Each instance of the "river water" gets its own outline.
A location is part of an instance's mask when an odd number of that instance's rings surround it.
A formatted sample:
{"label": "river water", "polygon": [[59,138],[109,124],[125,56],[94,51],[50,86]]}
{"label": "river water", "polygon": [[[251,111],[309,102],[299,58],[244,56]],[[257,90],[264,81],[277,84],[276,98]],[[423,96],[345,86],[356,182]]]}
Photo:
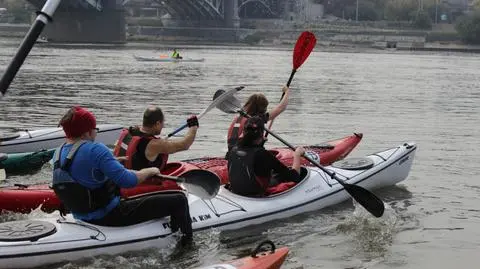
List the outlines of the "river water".
{"label": "river water", "polygon": [[[195,246],[191,249],[156,249],[113,257],[102,257],[74,263],[60,264],[55,268],[191,268],[243,256],[261,240],[269,238],[279,246],[289,246],[291,251],[283,268],[437,268],[476,267],[480,261],[480,185],[478,176],[480,172],[480,91],[480,57],[474,54],[424,53],[373,51],[362,53],[329,53],[317,48],[297,73],[292,84],[291,100],[287,109],[274,123],[273,129],[292,144],[313,144],[359,132],[365,133],[363,140],[350,156],[361,156],[409,141],[415,141],[419,146],[410,175],[403,183],[375,192],[389,205],[385,217],[374,219],[349,201],[337,206],[233,233],[222,233],[214,230],[198,232],[195,236]],[[70,105],[77,104],[87,107],[96,114],[98,123],[140,124],[144,108],[149,104],[159,105],[166,114],[166,133],[183,123],[188,115],[198,113],[208,105],[217,89],[243,85],[247,86],[238,95],[243,101],[253,92],[263,92],[272,103],[277,103],[291,70],[291,49],[262,48],[190,47],[179,51],[186,57],[207,59],[202,63],[148,63],[135,61],[131,55],[154,56],[169,53],[163,49],[141,49],[134,47],[112,48],[77,48],[36,46],[0,104],[0,131],[54,126]],[[173,155],[172,160],[224,154],[226,132],[232,116],[213,110],[201,119],[198,138],[189,151]],[[8,64],[20,40],[1,40],[0,45],[0,72]],[[8,178],[8,183],[21,182],[27,183],[44,182],[51,178],[51,168],[47,166],[38,174]],[[30,215],[4,215],[0,221],[45,216],[43,212],[35,212]],[[270,138],[268,146],[282,146],[274,138]]]}

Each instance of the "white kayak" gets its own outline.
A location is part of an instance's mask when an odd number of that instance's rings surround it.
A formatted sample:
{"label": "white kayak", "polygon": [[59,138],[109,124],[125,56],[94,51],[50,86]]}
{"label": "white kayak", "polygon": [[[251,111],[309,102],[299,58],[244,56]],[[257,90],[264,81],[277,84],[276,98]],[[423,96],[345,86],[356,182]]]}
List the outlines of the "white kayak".
{"label": "white kayak", "polygon": [[198,59],[190,58],[181,58],[181,59],[166,57],[145,57],[133,55],[133,56],[137,61],[152,62],[202,62],[206,59],[202,58],[196,58]]}
{"label": "white kayak", "polygon": [[[0,153],[17,153],[34,152],[46,149],[50,149],[58,147],[64,142],[65,134],[62,128],[43,128],[45,129],[33,130],[27,130],[21,131],[8,135],[0,136]],[[96,141],[101,142],[107,145],[113,145],[118,138],[123,127],[123,126],[116,124],[98,124],[99,131],[97,135]]]}
{"label": "white kayak", "polygon": [[[102,254],[114,254],[153,247],[166,247],[172,244],[172,240],[176,240],[177,236],[170,231],[168,218],[160,219],[126,227],[108,227],[98,226],[75,220],[68,214],[65,219],[54,218],[0,223],[0,268],[22,268],[47,264],[54,262],[70,261]],[[303,168],[304,180],[285,192],[262,198],[252,198],[240,196],[232,193],[223,185],[217,196],[211,200],[204,200],[191,194],[188,197],[194,231],[214,228],[221,230],[231,230],[288,217],[334,205],[351,198],[343,187],[321,170],[315,167]],[[395,184],[405,179],[409,174],[417,147],[414,143],[406,143],[400,146],[372,154],[362,158],[348,158],[325,167],[347,183],[356,184],[370,190]]]}

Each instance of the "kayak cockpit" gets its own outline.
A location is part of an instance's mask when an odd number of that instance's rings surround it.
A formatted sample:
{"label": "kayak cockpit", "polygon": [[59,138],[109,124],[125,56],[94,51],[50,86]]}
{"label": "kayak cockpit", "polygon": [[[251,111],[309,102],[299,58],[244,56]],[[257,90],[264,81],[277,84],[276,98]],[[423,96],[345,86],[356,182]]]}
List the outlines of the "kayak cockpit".
{"label": "kayak cockpit", "polygon": [[287,193],[291,190],[295,188],[299,185],[306,181],[306,180],[309,176],[309,170],[304,167],[300,167],[300,176],[302,180],[301,181],[297,183],[293,182],[284,182],[277,185],[268,189],[268,198],[273,197],[274,197]]}
{"label": "kayak cockpit", "polygon": [[300,175],[302,179],[301,181],[297,183],[293,182],[284,182],[280,183],[273,187],[270,187],[267,191],[267,195],[265,196],[261,196],[255,197],[239,195],[234,193],[230,190],[230,184],[226,184],[221,187],[224,188],[230,192],[230,193],[243,197],[254,198],[252,199],[258,198],[262,199],[267,198],[276,197],[287,193],[303,183],[308,179],[310,174],[310,170],[304,167],[301,167],[301,173]]}

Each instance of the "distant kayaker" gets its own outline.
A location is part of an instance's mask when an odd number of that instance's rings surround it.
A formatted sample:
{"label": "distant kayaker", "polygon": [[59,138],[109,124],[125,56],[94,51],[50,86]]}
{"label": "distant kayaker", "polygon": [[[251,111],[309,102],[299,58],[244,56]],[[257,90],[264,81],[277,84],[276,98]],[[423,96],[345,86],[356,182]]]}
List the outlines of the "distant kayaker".
{"label": "distant kayaker", "polygon": [[151,106],[144,111],[142,126],[130,127],[122,131],[114,150],[114,155],[118,157],[123,156],[127,157],[124,165],[128,168],[138,170],[149,167],[156,167],[161,170],[165,167],[169,155],[178,152],[188,150],[194,142],[199,124],[196,116],[192,116],[187,119],[187,125],[189,129],[183,138],[175,139],[166,139],[158,137],[161,133],[164,126],[165,118],[162,111],[159,107]]}
{"label": "distant kayaker", "polygon": [[[268,101],[264,94],[258,93],[251,95],[243,107],[243,109],[248,115],[253,116],[257,116],[261,117],[264,121],[266,123],[273,120],[285,110],[288,104],[289,92],[289,88],[285,86],[282,89],[285,94],[279,104],[274,107],[274,108],[267,112]],[[239,139],[243,137],[243,127],[247,119],[240,115],[235,117],[230,125],[228,132],[227,138],[228,150],[229,150],[238,143]]]}
{"label": "distant kayaker", "polygon": [[100,143],[94,142],[97,135],[96,120],[92,113],[80,107],[72,107],[62,118],[60,123],[67,137],[66,142],[56,151],[54,156],[53,189],[67,210],[71,211],[75,218],[97,225],[110,226],[127,226],[158,218],[170,216],[172,232],[180,229],[183,234],[182,242],[189,242],[192,238],[192,230],[188,202],[186,196],[183,192],[164,194],[156,194],[130,199],[120,199],[120,188],[131,188],[141,183],[146,179],[161,173],[157,167],[150,167],[137,171],[124,168],[115,158],[107,147]]}
{"label": "distant kayaker", "polygon": [[179,53],[178,53],[176,49],[174,49],[171,57],[175,59],[183,59],[183,57],[181,57]]}
{"label": "distant kayaker", "polygon": [[[229,179],[230,183],[230,190],[235,193],[241,195],[254,197],[268,195],[269,193],[281,191],[277,188],[282,186],[277,183],[286,182],[292,182],[292,185],[301,181],[300,171],[301,161],[301,157],[305,151],[303,147],[298,147],[295,152],[292,169],[288,168],[283,164],[271,153],[263,148],[264,138],[264,117],[256,116],[247,120],[243,128],[244,135],[237,144],[227,154]],[[271,177],[275,173],[275,178]]]}

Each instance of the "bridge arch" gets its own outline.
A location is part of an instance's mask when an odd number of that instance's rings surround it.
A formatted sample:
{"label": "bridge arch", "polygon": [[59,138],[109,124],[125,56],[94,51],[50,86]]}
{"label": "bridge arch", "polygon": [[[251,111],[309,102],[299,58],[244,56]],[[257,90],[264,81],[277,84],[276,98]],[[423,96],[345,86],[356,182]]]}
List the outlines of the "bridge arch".
{"label": "bridge arch", "polygon": [[268,18],[276,17],[277,13],[273,10],[272,9],[269,4],[268,1],[264,0],[245,0],[240,2],[238,8],[239,12],[239,16],[242,18],[263,18],[267,17]]}

